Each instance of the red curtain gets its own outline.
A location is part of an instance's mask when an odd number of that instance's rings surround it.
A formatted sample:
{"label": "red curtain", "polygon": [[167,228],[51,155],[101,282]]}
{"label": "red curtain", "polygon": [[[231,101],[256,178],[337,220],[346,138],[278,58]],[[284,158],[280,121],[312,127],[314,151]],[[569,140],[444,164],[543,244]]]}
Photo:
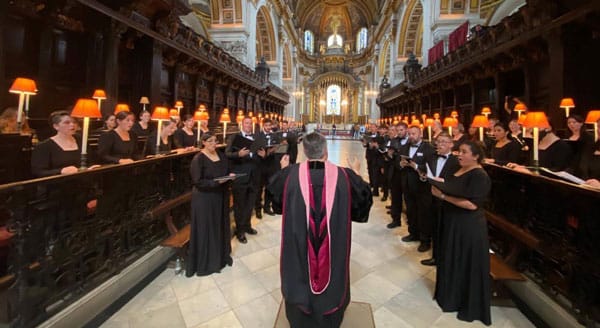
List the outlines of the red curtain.
{"label": "red curtain", "polygon": [[441,41],[440,41],[435,45],[431,48],[429,49],[428,54],[428,64],[430,65],[444,56],[444,44],[443,40]]}
{"label": "red curtain", "polygon": [[448,51],[451,52],[457,49],[465,43],[466,43],[469,24],[467,20],[466,22],[462,24],[452,32],[450,33],[449,38],[449,44]]}

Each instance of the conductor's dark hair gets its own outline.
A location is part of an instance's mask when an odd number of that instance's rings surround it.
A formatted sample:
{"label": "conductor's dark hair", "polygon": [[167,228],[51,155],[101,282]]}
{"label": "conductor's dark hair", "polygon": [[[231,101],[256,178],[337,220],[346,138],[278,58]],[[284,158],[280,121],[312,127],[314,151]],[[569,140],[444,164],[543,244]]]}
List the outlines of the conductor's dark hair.
{"label": "conductor's dark hair", "polygon": [[319,133],[313,132],[303,137],[303,145],[305,156],[310,160],[319,159],[323,158],[326,153],[327,149],[326,138]]}

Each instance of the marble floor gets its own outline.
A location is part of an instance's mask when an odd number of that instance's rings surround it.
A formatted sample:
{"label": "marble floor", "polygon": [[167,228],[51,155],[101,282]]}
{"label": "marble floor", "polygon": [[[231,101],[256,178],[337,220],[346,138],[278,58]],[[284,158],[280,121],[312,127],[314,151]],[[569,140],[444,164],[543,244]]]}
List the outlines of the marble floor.
{"label": "marble floor", "polygon": [[[262,220],[252,219],[253,225],[259,232],[256,236],[248,235],[248,244],[239,244],[236,239],[232,240],[234,265],[224,269],[222,273],[204,277],[187,278],[182,275],[175,275],[173,269],[167,269],[103,324],[104,328],[115,327],[273,327],[281,298],[279,275],[280,216],[265,215]],[[389,221],[384,202],[376,198],[368,224],[353,223],[351,262],[351,296],[353,301],[367,302],[371,304],[376,327],[486,327],[479,322],[467,323],[457,320],[455,313],[443,313],[432,298],[435,278],[435,268],[423,266],[418,262],[430,255],[416,251],[417,243],[404,243],[399,239],[407,233],[405,226],[391,230],[384,227]],[[329,157],[332,162],[345,166],[348,155],[364,158],[364,151],[359,141],[341,140],[329,140]],[[492,307],[492,327],[533,327],[532,323],[516,308]],[[362,165],[363,177],[367,177],[365,165]]]}

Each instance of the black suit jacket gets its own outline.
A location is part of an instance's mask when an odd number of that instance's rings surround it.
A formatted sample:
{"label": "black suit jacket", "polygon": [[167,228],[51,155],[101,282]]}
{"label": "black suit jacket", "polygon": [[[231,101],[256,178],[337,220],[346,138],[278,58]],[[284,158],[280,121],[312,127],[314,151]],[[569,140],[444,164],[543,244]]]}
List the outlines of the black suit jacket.
{"label": "black suit jacket", "polygon": [[235,179],[233,183],[233,187],[245,185],[256,185],[256,180],[258,177],[257,171],[259,158],[257,154],[254,154],[243,157],[238,156],[239,149],[236,149],[233,145],[233,141],[236,135],[242,135],[239,133],[230,136],[227,141],[227,146],[225,152],[226,156],[230,161],[231,172],[238,173],[245,173],[245,176]]}
{"label": "black suit jacket", "polygon": [[[455,173],[460,167],[457,157],[451,154],[450,154],[443,167],[440,173],[439,177],[445,179],[449,176]],[[428,162],[429,168],[432,170],[432,174],[436,175],[435,174],[437,170],[438,157],[434,155]]]}
{"label": "black suit jacket", "polygon": [[[411,167],[406,167],[402,169],[403,179],[403,191],[418,193],[427,192],[428,184],[420,179],[419,173]],[[417,170],[421,172],[426,172],[426,163],[433,157],[435,157],[435,151],[431,144],[422,141],[411,160],[417,164]],[[410,145],[407,143],[400,154],[407,156],[410,156]]]}

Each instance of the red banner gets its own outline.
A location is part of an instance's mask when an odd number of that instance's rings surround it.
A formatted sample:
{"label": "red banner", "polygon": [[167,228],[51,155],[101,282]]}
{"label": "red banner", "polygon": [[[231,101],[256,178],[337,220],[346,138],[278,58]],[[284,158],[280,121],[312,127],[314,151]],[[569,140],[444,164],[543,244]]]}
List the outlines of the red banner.
{"label": "red banner", "polygon": [[451,52],[457,49],[465,43],[466,43],[468,31],[469,22],[467,20],[466,22],[462,24],[452,32],[449,35],[449,42],[448,51]]}
{"label": "red banner", "polygon": [[444,56],[444,44],[443,40],[441,40],[435,45],[431,48],[429,49],[428,54],[428,64],[430,65]]}

